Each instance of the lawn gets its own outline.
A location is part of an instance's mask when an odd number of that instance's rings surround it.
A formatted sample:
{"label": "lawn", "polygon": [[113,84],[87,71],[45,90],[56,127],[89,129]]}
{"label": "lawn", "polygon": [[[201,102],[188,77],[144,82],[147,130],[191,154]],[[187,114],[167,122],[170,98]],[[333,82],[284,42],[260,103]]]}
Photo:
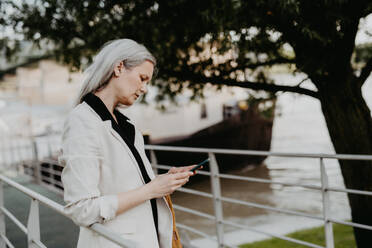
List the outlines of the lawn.
{"label": "lawn", "polygon": [[[347,226],[343,225],[335,224],[333,226],[335,245],[335,247],[340,248],[356,248],[352,227]],[[298,231],[287,235],[289,237],[316,244],[321,246],[325,246],[324,227],[315,228]],[[245,248],[303,248],[308,246],[306,246],[289,242],[281,239],[274,238],[266,240],[252,243],[245,244],[238,247]]]}

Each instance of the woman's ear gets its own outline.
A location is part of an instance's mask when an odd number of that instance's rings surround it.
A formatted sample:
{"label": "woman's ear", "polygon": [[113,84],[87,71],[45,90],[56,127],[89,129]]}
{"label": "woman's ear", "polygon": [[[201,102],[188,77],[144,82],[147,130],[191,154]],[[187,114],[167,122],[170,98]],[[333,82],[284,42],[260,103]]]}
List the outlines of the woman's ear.
{"label": "woman's ear", "polygon": [[116,62],[114,69],[114,73],[112,74],[116,77],[119,77],[124,68],[124,65],[122,61],[121,61],[117,63]]}

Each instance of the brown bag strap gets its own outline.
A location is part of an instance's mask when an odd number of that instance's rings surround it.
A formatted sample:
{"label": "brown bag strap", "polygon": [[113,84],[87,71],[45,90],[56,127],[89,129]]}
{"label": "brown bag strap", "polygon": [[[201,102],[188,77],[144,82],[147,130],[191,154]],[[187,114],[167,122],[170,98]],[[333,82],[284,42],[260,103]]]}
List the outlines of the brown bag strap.
{"label": "brown bag strap", "polygon": [[172,213],[173,223],[173,231],[172,244],[172,248],[182,248],[182,246],[179,235],[178,231],[176,226],[175,215],[171,199],[170,195],[166,195],[165,197],[169,206],[170,209]]}

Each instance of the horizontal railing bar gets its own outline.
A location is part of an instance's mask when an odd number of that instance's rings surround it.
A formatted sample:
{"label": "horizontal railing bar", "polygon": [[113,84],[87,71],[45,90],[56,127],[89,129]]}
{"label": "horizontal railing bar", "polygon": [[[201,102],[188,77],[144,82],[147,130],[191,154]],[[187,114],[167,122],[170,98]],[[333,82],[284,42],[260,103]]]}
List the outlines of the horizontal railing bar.
{"label": "horizontal railing bar", "polygon": [[263,231],[252,228],[245,225],[238,224],[230,221],[223,220],[222,223],[239,228],[248,230],[256,233],[260,233],[265,235],[280,239],[295,243],[303,245],[310,247],[317,248],[324,248],[323,246],[319,246],[308,242],[295,239],[292,238],[279,235],[277,235]]}
{"label": "horizontal railing bar", "polygon": [[65,216],[67,216],[64,212],[62,206],[53,201],[48,198],[41,195],[31,190],[26,187],[21,185],[2,175],[0,175],[0,180],[1,180],[18,190],[24,193],[30,197],[36,200],[53,209],[61,214]]}
{"label": "horizontal railing bar", "polygon": [[179,228],[180,228],[184,229],[201,236],[208,239],[215,241],[216,241],[218,240],[214,237],[206,234],[205,233],[198,230],[189,226],[182,224],[178,223],[175,225]]}
{"label": "horizontal railing bar", "polygon": [[32,242],[36,244],[38,247],[43,248],[48,248],[39,240],[32,240]]}
{"label": "horizontal railing bar", "polygon": [[40,171],[52,174],[53,175],[61,176],[62,173],[56,170],[52,169],[44,169],[42,166],[40,170]]}
{"label": "horizontal railing bar", "polygon": [[200,175],[199,174],[201,175],[208,176],[212,175],[211,174],[211,173],[207,171],[201,170],[197,170],[196,174]]}
{"label": "horizontal railing bar", "polygon": [[[153,168],[168,169],[169,169],[173,166],[163,165],[152,165]],[[210,176],[211,174],[210,172],[199,170],[197,170],[197,174],[205,175]]]}
{"label": "horizontal railing bar", "polygon": [[183,207],[176,204],[173,204],[173,207],[177,210],[178,210],[189,213],[206,218],[213,220],[214,220],[217,218],[213,215],[207,214],[200,211],[195,210],[188,208]]}
{"label": "horizontal railing bar", "polygon": [[42,175],[41,180],[45,182],[45,181],[51,184],[57,185],[61,187],[63,187],[63,184],[55,179],[53,180],[55,181],[51,181],[50,178],[50,177],[43,176]]}
{"label": "horizontal railing bar", "polygon": [[332,191],[348,193],[358,194],[372,196],[372,192],[370,191],[364,191],[349,189],[345,189],[334,187],[328,187],[327,190]]}
{"label": "horizontal railing bar", "polygon": [[182,187],[175,190],[178,191],[192,194],[206,197],[211,198],[213,198],[213,194],[209,193],[207,193],[200,191],[186,188]]}
{"label": "horizontal railing bar", "polygon": [[220,174],[218,175],[220,178],[231,179],[247,181],[272,184],[277,184],[287,186],[293,186],[300,187],[317,190],[321,190],[323,189],[319,186],[313,185],[309,185],[290,183],[286,183],[280,182],[264,179],[249,177],[245,176],[241,176],[225,174]]}
{"label": "horizontal railing bar", "polygon": [[13,223],[17,225],[21,230],[23,232],[27,235],[28,234],[28,230],[27,229],[15,216],[4,207],[0,207],[0,209],[12,222],[13,220]]}
{"label": "horizontal railing bar", "polygon": [[5,241],[6,245],[10,248],[15,248],[13,245],[8,239],[5,235],[1,234],[0,233],[0,237]]}
{"label": "horizontal railing bar", "polygon": [[326,154],[318,153],[320,154],[304,153],[295,153],[273,152],[265,151],[249,150],[227,149],[198,148],[194,147],[193,148],[187,147],[168,146],[154,145],[145,145],[145,149],[153,150],[172,151],[188,152],[205,153],[227,154],[244,155],[271,156],[280,157],[292,157],[315,158],[329,158],[333,159],[356,160],[372,160],[372,155],[363,155],[341,154]]}
{"label": "horizontal railing bar", "polygon": [[296,211],[291,210],[287,210],[279,208],[271,207],[266,205],[255,203],[244,201],[226,197],[221,197],[221,200],[225,202],[235,203],[238,204],[250,207],[252,207],[269,210],[283,213],[287,214],[300,216],[309,218],[313,219],[322,220],[323,222],[324,218],[323,217],[315,216],[303,213]]}
{"label": "horizontal railing bar", "polygon": [[41,179],[42,181],[47,182],[51,184],[53,184],[53,182],[49,180],[51,179],[48,177],[43,176]]}
{"label": "horizontal railing bar", "polygon": [[61,186],[59,187],[63,187],[63,185],[59,180],[58,182],[55,178],[53,184],[56,185]]}
{"label": "horizontal railing bar", "polygon": [[355,223],[351,222],[347,222],[343,221],[330,218],[328,218],[328,220],[334,223],[341,224],[345,225],[359,228],[368,230],[372,230],[372,226],[370,226],[362,224]]}
{"label": "horizontal railing bar", "polygon": [[[3,181],[18,190],[24,193],[30,197],[36,200],[59,213],[64,216],[68,217],[70,220],[70,218],[63,210],[63,206],[62,206],[55,202],[21,185],[2,175],[0,175],[0,180]],[[110,231],[105,227],[102,224],[96,223],[89,228],[92,230],[98,233],[104,237],[110,240],[119,245],[126,247],[134,247],[134,245],[128,246],[128,244],[132,244],[133,243],[123,238],[116,234],[112,236],[112,232]]]}

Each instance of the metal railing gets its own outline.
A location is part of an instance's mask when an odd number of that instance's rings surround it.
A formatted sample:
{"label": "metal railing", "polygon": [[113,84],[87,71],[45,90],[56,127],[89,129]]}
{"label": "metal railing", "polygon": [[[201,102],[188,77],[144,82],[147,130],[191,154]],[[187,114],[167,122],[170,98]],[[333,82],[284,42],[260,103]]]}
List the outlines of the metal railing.
{"label": "metal railing", "polygon": [[[256,151],[244,150],[217,149],[145,145],[145,149],[150,152],[150,160],[154,169],[169,169],[170,166],[158,164],[156,157],[156,151],[203,153],[208,155],[210,159],[210,171],[199,171],[198,174],[209,177],[211,182],[211,193],[196,190],[183,187],[177,190],[184,193],[191,194],[211,199],[214,207],[214,215],[210,214],[174,204],[174,208],[178,211],[185,212],[196,216],[215,221],[216,235],[212,236],[185,224],[177,223],[177,226],[181,229],[211,240],[215,242],[218,247],[236,247],[227,243],[224,238],[225,235],[224,228],[226,226],[242,229],[299,244],[309,247],[321,248],[322,246],[308,242],[256,229],[252,227],[235,222],[226,220],[223,214],[223,203],[237,204],[242,206],[251,207],[297,216],[313,219],[323,222],[324,226],[325,240],[325,248],[334,248],[333,227],[332,223],[336,223],[369,230],[372,230],[372,226],[365,225],[336,219],[331,217],[330,212],[331,201],[330,198],[330,192],[340,192],[372,196],[372,192],[350,189],[346,189],[339,187],[331,187],[328,182],[328,177],[325,164],[323,159],[350,160],[365,160],[372,161],[372,155],[324,154],[308,154]],[[218,164],[216,158],[216,154],[243,155],[277,157],[300,158],[311,158],[319,160],[320,182],[320,186],[307,184],[283,182],[265,179],[220,173]],[[292,210],[285,209],[223,196],[221,193],[220,179],[238,180],[275,185],[300,187],[307,189],[320,191],[322,196],[322,214],[319,216]],[[62,193],[62,185],[58,177],[60,177],[60,171],[54,169],[53,165],[58,165],[57,161],[47,158],[40,158],[38,151],[38,147],[35,142],[30,142],[33,153],[33,161],[27,172],[35,178],[37,182],[59,193]],[[49,157],[52,157],[53,148],[48,150]],[[2,230],[1,221],[1,214],[0,217],[0,231]],[[50,166],[41,167],[43,163]],[[12,157],[16,157],[15,153]]]}
{"label": "metal railing", "polygon": [[[1,175],[0,176],[0,248],[4,248],[7,246],[11,248],[15,247],[7,237],[5,231],[5,215],[27,236],[28,246],[30,248],[47,248],[40,240],[39,203],[43,204],[47,207],[56,211],[56,212],[69,218],[63,211],[63,206],[17,183],[5,176]],[[32,199],[27,223],[27,227],[22,224],[4,205],[4,193],[3,184],[5,183],[23,193]],[[124,239],[118,234],[114,233],[101,224],[96,223],[88,228],[109,240],[123,247],[131,248],[136,246],[131,241]]]}
{"label": "metal railing", "polygon": [[[278,212],[291,215],[300,216],[321,221],[324,223],[325,241],[326,248],[334,248],[334,240],[332,223],[336,223],[369,230],[372,230],[372,226],[338,220],[330,217],[330,191],[358,194],[372,196],[372,192],[334,187],[330,187],[328,181],[328,176],[325,168],[324,159],[357,160],[365,160],[372,161],[372,155],[358,155],[338,154],[334,155],[326,154],[310,154],[290,153],[242,150],[216,149],[198,148],[163,146],[147,145],[146,148],[150,153],[153,168],[160,169],[168,169],[172,167],[157,164],[155,151],[182,152],[203,153],[208,154],[210,161],[210,171],[199,171],[198,174],[210,176],[212,193],[203,192],[191,189],[181,188],[178,190],[185,193],[192,194],[213,199],[214,207],[214,216],[203,212],[180,206],[174,205],[175,209],[195,215],[202,218],[211,219],[215,221],[216,231],[216,239],[201,231],[186,225],[180,225],[179,227],[211,240],[217,241],[218,247],[236,247],[233,245],[227,244],[224,240],[224,225],[228,225],[234,227],[266,235],[309,247],[322,248],[323,246],[308,242],[256,229],[249,226],[230,221],[224,220],[223,213],[223,202],[258,208],[270,211]],[[320,176],[321,186],[304,184],[281,182],[271,180],[263,179],[219,173],[219,167],[216,159],[215,154],[248,155],[253,155],[279,157],[313,158],[319,159]],[[299,187],[321,191],[323,212],[322,216],[313,215],[291,210],[284,209],[222,196],[221,193],[220,178],[246,181]]]}

